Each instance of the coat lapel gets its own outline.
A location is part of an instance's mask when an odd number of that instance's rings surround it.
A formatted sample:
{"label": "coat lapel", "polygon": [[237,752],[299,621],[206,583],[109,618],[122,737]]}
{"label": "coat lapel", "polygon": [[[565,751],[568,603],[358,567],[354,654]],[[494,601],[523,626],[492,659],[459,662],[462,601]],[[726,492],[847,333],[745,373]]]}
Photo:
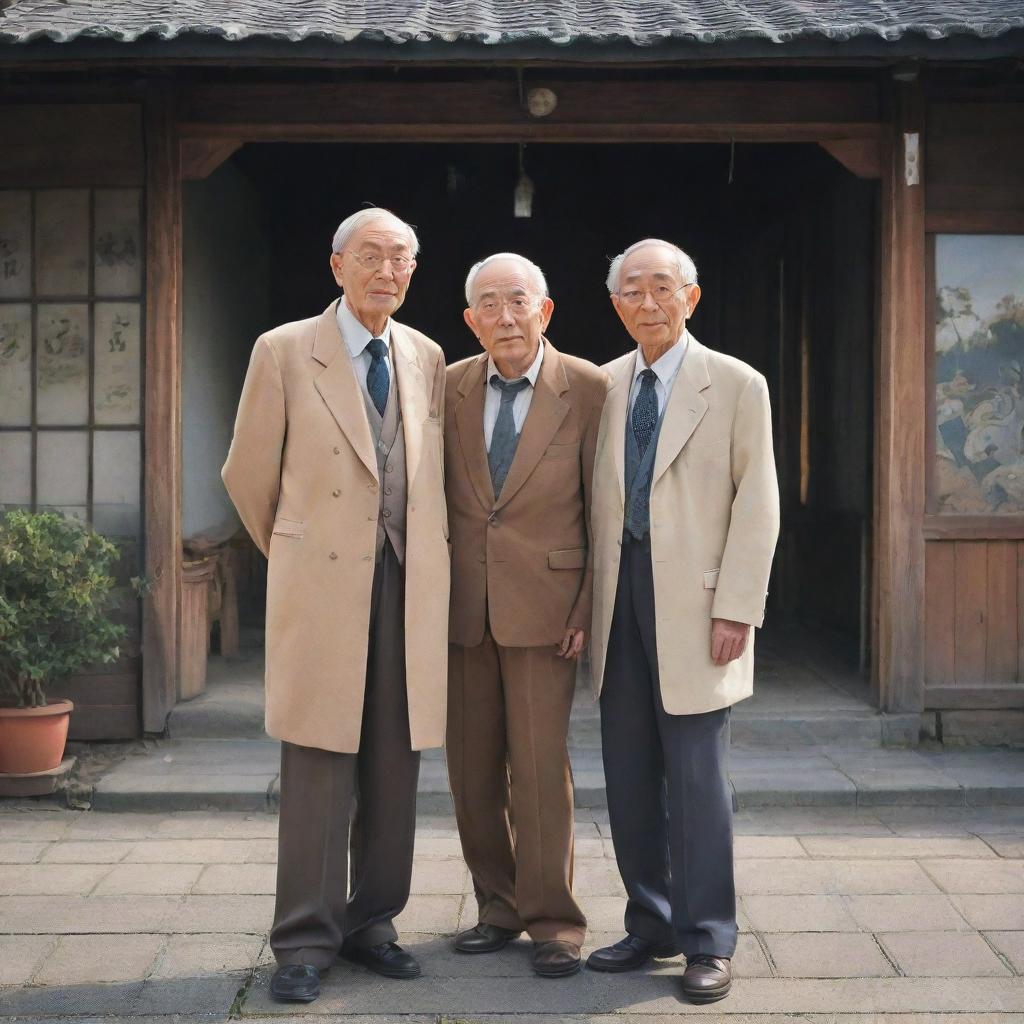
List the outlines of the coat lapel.
{"label": "coat lapel", "polygon": [[570,405],[560,397],[569,389],[568,381],[558,351],[545,338],[545,350],[530,406],[519,439],[511,466],[495,508],[500,508],[507,504],[526,481],[537,465],[569,411]]}
{"label": "coat lapel", "polygon": [[377,467],[373,443],[361,390],[351,360],[343,342],[336,318],[336,303],[332,303],[317,321],[311,356],[325,368],[316,377],[314,383],[335,420],[359,457],[373,477],[377,479]]}
{"label": "coat lapel", "polygon": [[483,410],[487,356],[484,352],[463,375],[458,386],[460,399],[455,409],[455,418],[459,441],[473,488],[482,506],[489,510],[495,505],[483,429]]}
{"label": "coat lapel", "polygon": [[670,394],[659,437],[652,480],[652,489],[679,454],[708,409],[708,403],[701,393],[711,386],[704,348],[690,334],[689,347]]}
{"label": "coat lapel", "polygon": [[391,346],[392,362],[397,378],[404,436],[407,479],[410,485],[415,479],[422,449],[423,425],[429,412],[424,377],[419,364],[414,344],[401,325],[392,321],[391,336]]}
{"label": "coat lapel", "polygon": [[624,508],[625,502],[624,461],[625,457],[625,433],[629,399],[636,363],[635,352],[631,357],[624,360],[612,378],[605,403],[604,416],[610,432],[606,442],[615,470],[618,485],[620,501]]}

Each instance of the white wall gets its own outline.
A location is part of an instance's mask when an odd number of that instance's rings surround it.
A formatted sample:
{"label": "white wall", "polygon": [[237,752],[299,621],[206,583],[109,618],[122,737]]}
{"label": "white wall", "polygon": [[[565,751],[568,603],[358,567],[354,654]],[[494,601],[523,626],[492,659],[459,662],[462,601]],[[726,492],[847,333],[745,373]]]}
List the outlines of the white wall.
{"label": "white wall", "polygon": [[247,178],[228,161],[206,180],[184,183],[182,428],[183,438],[183,537],[187,540],[203,536],[217,541],[231,535],[241,525],[220,480],[220,471],[230,443],[236,407],[251,349],[257,336],[268,327],[270,244],[264,223],[262,199]]}

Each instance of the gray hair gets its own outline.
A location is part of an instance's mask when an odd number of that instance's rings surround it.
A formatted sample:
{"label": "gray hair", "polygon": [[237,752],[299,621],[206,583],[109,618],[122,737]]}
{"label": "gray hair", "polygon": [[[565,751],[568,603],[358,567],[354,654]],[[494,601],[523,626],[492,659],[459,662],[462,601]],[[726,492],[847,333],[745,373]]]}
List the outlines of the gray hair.
{"label": "gray hair", "polygon": [[634,252],[641,248],[654,245],[663,246],[673,252],[683,284],[696,284],[698,279],[697,269],[691,257],[675,244],[661,239],[649,238],[632,244],[612,260],[606,280],[606,284],[610,294],[616,294],[619,289],[619,280],[622,266],[626,258]]}
{"label": "gray hair", "polygon": [[528,259],[519,254],[507,252],[493,254],[474,264],[470,269],[465,282],[465,294],[467,305],[472,306],[473,289],[479,272],[487,265],[495,261],[503,259],[510,259],[520,262],[526,269],[541,297],[548,297],[548,287],[544,274],[538,266]]}
{"label": "gray hair", "polygon": [[407,234],[412,255],[417,256],[419,249],[418,238],[412,226],[403,221],[391,211],[384,208],[372,206],[354,213],[341,222],[334,234],[332,242],[332,252],[337,253],[342,252],[351,239],[360,229],[374,222],[391,222]]}

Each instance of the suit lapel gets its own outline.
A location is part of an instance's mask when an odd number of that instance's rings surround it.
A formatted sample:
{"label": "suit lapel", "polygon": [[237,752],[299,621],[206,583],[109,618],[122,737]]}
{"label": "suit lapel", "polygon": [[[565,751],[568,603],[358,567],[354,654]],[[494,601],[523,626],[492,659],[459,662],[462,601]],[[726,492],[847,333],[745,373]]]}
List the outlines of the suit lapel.
{"label": "suit lapel", "polygon": [[315,385],[336,422],[373,478],[377,479],[377,466],[372,439],[361,390],[352,361],[344,345],[336,317],[336,304],[332,303],[317,321],[311,356],[325,368],[314,379]]}
{"label": "suit lapel", "polygon": [[519,439],[511,466],[495,508],[505,506],[526,481],[537,465],[569,411],[569,403],[560,398],[570,387],[557,349],[545,340],[545,351],[529,409]]}
{"label": "suit lapel", "polygon": [[625,359],[612,379],[607,395],[604,413],[610,433],[606,441],[613,462],[618,483],[620,501],[624,508],[625,502],[624,461],[625,457],[625,433],[630,391],[635,371],[636,357],[635,352],[631,358]]}
{"label": "suit lapel", "polygon": [[679,454],[708,409],[708,403],[701,393],[711,386],[706,357],[703,347],[690,334],[689,347],[670,394],[659,437],[652,480],[652,489]]}
{"label": "suit lapel", "polygon": [[462,376],[458,388],[461,397],[455,408],[455,419],[460,445],[466,464],[469,477],[479,501],[484,508],[489,510],[495,505],[483,429],[483,414],[487,357],[485,353],[478,357]]}
{"label": "suit lapel", "polygon": [[415,478],[422,450],[423,425],[428,413],[427,398],[423,373],[419,365],[414,344],[401,325],[392,321],[391,336],[391,347],[392,363],[397,379],[405,446],[406,474],[410,487]]}

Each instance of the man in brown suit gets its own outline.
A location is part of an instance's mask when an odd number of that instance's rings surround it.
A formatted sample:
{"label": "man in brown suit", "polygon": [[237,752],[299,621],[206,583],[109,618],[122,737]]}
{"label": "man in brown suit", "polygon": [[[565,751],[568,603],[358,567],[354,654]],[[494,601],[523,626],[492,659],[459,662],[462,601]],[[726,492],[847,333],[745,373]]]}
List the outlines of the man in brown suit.
{"label": "man in brown suit", "polygon": [[401,305],[417,262],[414,230],[387,211],[371,207],[343,221],[334,237],[331,268],[344,295],[317,317],[275,328],[257,340],[244,386],[223,479],[245,526],[269,561],[266,630],[267,732],[282,741],[277,901],[270,942],[279,965],[270,986],[278,1000],[311,1001],[319,994],[320,977],[340,953],[387,977],[412,978],[421,972],[414,958],[397,945],[393,921],[408,901],[412,864],[419,751],[443,742],[446,697],[447,607],[449,568],[441,438],[445,367],[442,352],[429,338],[390,319]]}
{"label": "man in brown suit", "polygon": [[453,544],[449,666],[448,768],[464,855],[473,875],[480,923],[456,937],[455,949],[467,953],[495,952],[525,929],[534,941],[533,965],[536,973],[554,978],[578,971],[586,921],[572,894],[573,791],[566,741],[575,680],[575,662],[591,629],[592,571],[588,533],[591,476],[607,378],[593,363],[559,353],[543,335],[554,310],[542,271],[522,256],[503,252],[474,265],[467,279],[465,320],[486,351],[447,369],[445,445],[446,487]]}

